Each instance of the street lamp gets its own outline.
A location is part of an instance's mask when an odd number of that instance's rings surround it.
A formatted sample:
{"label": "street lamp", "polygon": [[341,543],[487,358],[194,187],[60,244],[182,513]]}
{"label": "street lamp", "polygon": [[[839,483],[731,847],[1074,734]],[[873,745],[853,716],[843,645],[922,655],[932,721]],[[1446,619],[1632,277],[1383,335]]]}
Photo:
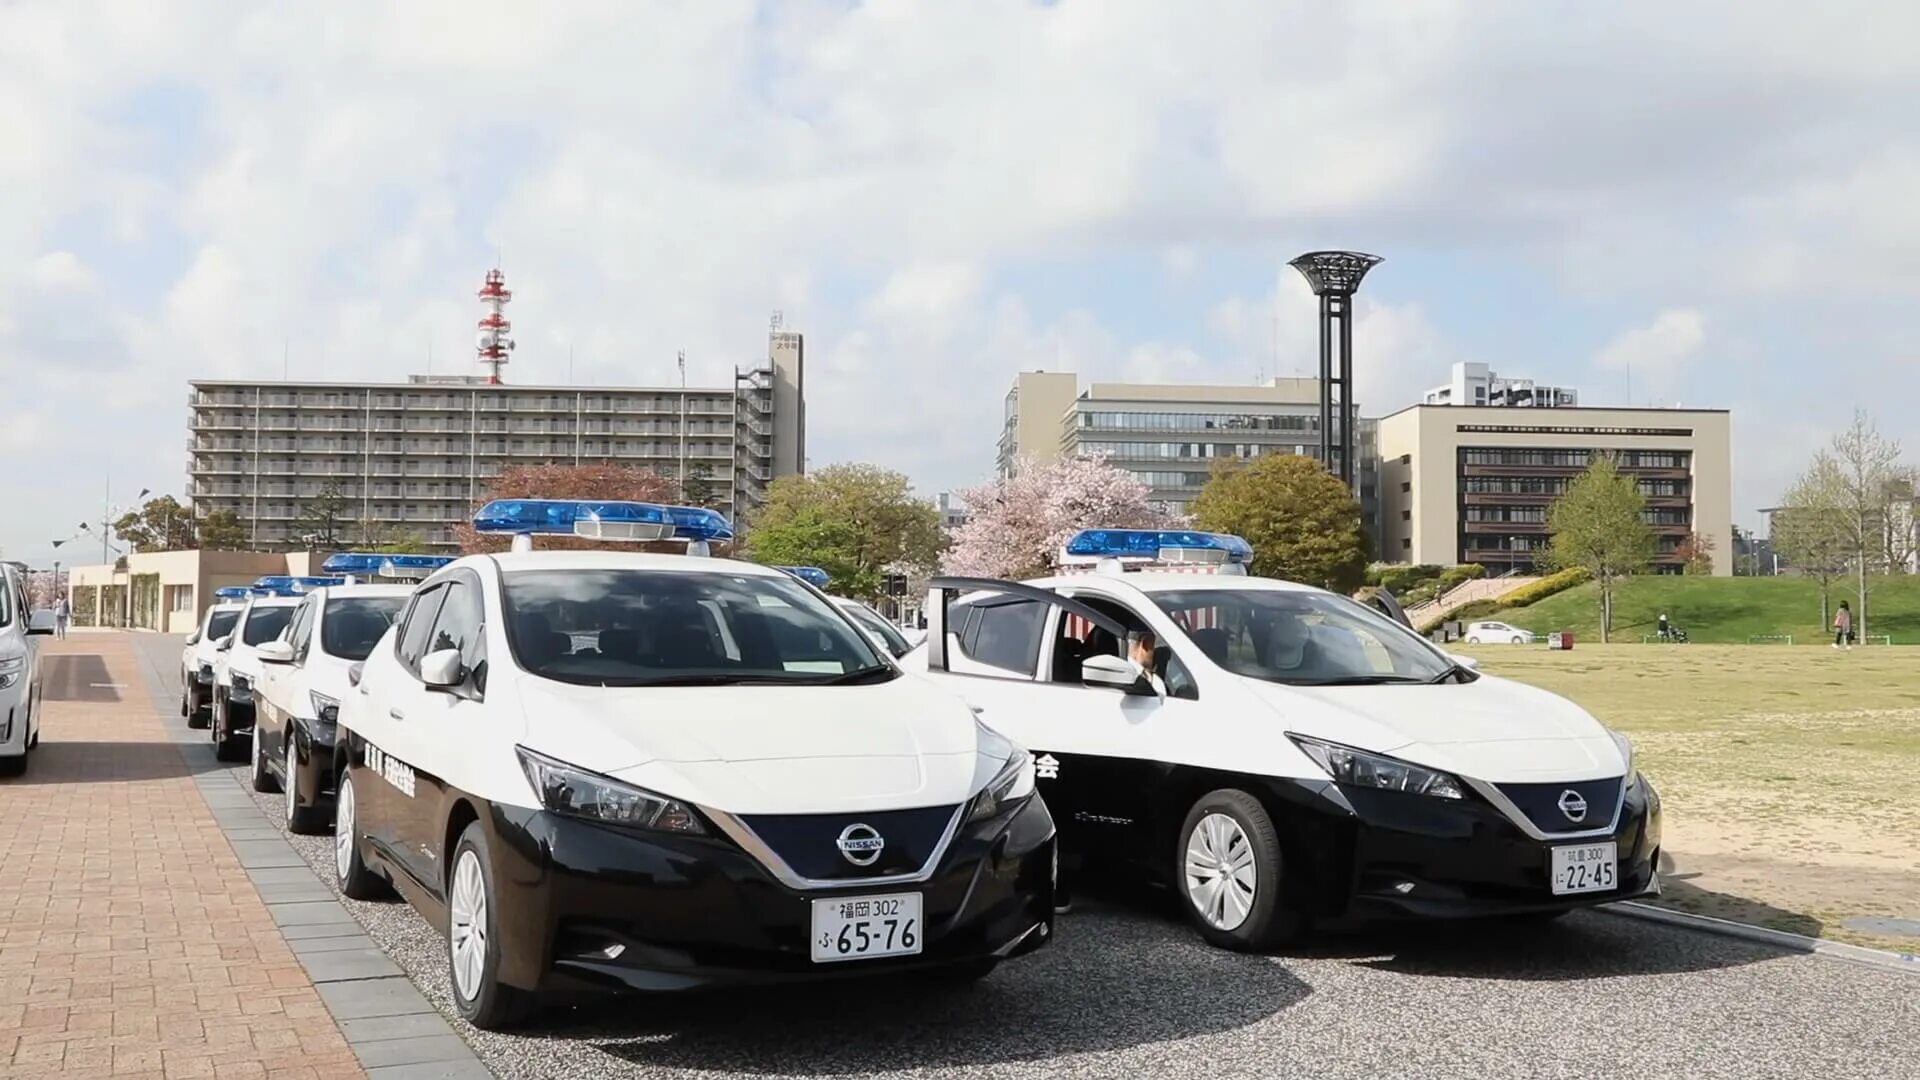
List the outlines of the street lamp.
{"label": "street lamp", "polygon": [[[1321,441],[1330,465],[1337,476],[1351,488],[1356,485],[1357,472],[1353,461],[1352,344],[1351,308],[1353,295],[1370,269],[1383,260],[1378,256],[1352,251],[1316,251],[1303,254],[1289,263],[1305,278],[1319,300],[1320,361],[1319,377]],[[1335,391],[1337,387],[1340,412],[1337,460],[1333,430]],[[1339,322],[1339,363],[1336,370],[1333,360],[1333,323]]]}

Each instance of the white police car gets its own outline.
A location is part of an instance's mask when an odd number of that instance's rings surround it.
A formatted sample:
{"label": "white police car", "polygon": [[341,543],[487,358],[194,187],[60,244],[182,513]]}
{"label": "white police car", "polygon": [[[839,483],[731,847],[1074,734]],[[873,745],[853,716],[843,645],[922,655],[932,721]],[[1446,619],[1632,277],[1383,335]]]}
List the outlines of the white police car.
{"label": "white police car", "polygon": [[[367,584],[321,587],[300,601],[282,638],[260,644],[255,651],[261,663],[261,678],[255,688],[255,722],[252,729],[251,781],[255,791],[283,793],[282,812],[290,832],[313,833],[329,830],[337,771],[334,755],[339,704],[350,693],[349,668],[366,660],[394,622],[415,588],[410,584]],[[411,556],[444,567],[452,557]],[[337,555],[326,567],[336,568]]]}
{"label": "white police car", "polygon": [[638,504],[506,500],[482,508],[475,528],[515,534],[514,552],[464,557],[430,576],[365,663],[341,707],[335,867],[344,893],[369,899],[390,884],[448,932],[452,998],[464,1018],[489,1029],[515,1022],[547,991],[673,990],[922,970],[972,978],[1045,943],[1053,932],[1054,830],[1026,752],[978,723],[964,701],[900,670],[816,591],[775,568],[691,555],[531,550],[534,532],[642,541],[681,537],[698,553],[732,530],[713,512]]}
{"label": "white police car", "polygon": [[53,610],[30,611],[25,576],[15,563],[0,563],[0,776],[16,776],[26,772],[31,751],[39,745],[42,690],[37,637],[53,634],[55,627]]}
{"label": "white police car", "polygon": [[244,585],[216,589],[216,602],[207,609],[199,627],[189,634],[183,646],[181,661],[181,715],[186,718],[189,729],[207,727],[211,705],[215,663],[222,640],[231,633],[247,599],[253,595],[253,591]]}
{"label": "white police car", "polygon": [[[1174,887],[1204,937],[1221,946],[1252,949],[1278,940],[1306,920],[1370,915],[1543,917],[1656,891],[1661,805],[1651,785],[1633,767],[1630,744],[1579,707],[1549,692],[1480,673],[1376,610],[1320,589],[1244,575],[1252,552],[1240,538],[1206,533],[1099,530],[1076,535],[1062,557],[1068,573],[1027,583],[937,578],[929,598],[929,640],[905,661],[962,692],[989,724],[1036,754],[1039,789],[1060,825],[1064,858],[1143,870]],[[1152,634],[1151,673],[1134,662],[1143,634]]]}
{"label": "white police car", "polygon": [[282,636],[300,599],[291,595],[260,595],[273,586],[258,586],[237,617],[232,631],[220,640],[215,651],[213,678],[210,688],[211,707],[210,734],[218,761],[241,761],[251,745],[251,732],[255,717],[255,689],[262,673],[262,664],[256,653],[257,647]]}

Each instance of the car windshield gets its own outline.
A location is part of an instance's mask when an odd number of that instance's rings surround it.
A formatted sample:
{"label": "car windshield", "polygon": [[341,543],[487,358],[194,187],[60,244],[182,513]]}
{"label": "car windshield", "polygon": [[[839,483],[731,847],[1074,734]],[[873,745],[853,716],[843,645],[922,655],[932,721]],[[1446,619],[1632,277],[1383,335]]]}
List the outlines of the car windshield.
{"label": "car windshield", "polygon": [[4,570],[0,570],[0,627],[9,626],[12,620],[12,599],[7,575]]}
{"label": "car windshield", "polygon": [[321,626],[321,648],[326,654],[352,661],[363,661],[370,655],[374,647],[392,624],[408,598],[403,596],[341,598],[328,600]]}
{"label": "car windshield", "polygon": [[1203,653],[1225,670],[1257,679],[1293,685],[1340,685],[1435,682],[1451,670],[1453,662],[1397,623],[1356,602],[1329,594],[1300,591],[1207,589],[1151,593],[1155,603],[1170,615]]}
{"label": "car windshield", "polygon": [[724,573],[608,569],[516,571],[503,575],[506,627],[516,661],[528,672],[558,681],[605,686],[766,683],[805,684],[891,679],[895,673],[871,644],[804,584],[790,577]]}
{"label": "car windshield", "polygon": [[215,611],[211,616],[207,634],[207,640],[217,640],[231,632],[239,614],[238,610]]}
{"label": "car windshield", "polygon": [[247,616],[242,638],[244,645],[257,645],[277,638],[287,625],[295,608],[291,605],[268,607],[254,607]]}
{"label": "car windshield", "polygon": [[902,656],[910,647],[904,637],[893,625],[864,605],[842,605],[842,609],[862,627],[879,636],[886,642],[889,649],[895,656]]}

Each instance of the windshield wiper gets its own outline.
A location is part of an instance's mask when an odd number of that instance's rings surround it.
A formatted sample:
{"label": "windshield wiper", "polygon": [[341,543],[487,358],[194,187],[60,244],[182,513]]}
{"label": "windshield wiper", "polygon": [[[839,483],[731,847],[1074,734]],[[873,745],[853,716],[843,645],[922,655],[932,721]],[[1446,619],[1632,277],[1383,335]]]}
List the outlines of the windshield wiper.
{"label": "windshield wiper", "polygon": [[804,684],[804,680],[776,677],[704,674],[642,679],[609,679],[599,682],[601,686],[629,688],[757,685],[789,685]]}
{"label": "windshield wiper", "polygon": [[1316,687],[1325,686],[1351,686],[1397,684],[1417,684],[1429,681],[1416,677],[1394,674],[1357,674],[1353,675],[1315,680],[1304,680],[1290,683],[1291,685]]}
{"label": "windshield wiper", "polygon": [[818,680],[806,680],[802,685],[844,685],[878,683],[890,681],[899,673],[890,665],[881,664],[858,668],[836,675],[828,676]]}
{"label": "windshield wiper", "polygon": [[1431,685],[1443,684],[1451,681],[1463,684],[1474,680],[1475,674],[1472,669],[1456,662],[1451,664],[1444,670],[1426,682]]}

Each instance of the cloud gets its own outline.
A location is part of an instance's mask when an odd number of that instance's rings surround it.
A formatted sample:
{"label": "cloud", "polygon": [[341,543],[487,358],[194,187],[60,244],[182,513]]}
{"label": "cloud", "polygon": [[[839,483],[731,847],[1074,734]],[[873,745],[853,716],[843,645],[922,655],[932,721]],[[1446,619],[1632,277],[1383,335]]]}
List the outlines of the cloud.
{"label": "cloud", "polygon": [[1686,368],[1698,359],[1707,340],[1705,316],[1696,309],[1684,308],[1663,311],[1647,326],[1626,331],[1601,348],[1594,357],[1594,365],[1606,370],[1626,373],[1631,377],[1634,399],[1672,405],[1671,393],[1681,382]]}

